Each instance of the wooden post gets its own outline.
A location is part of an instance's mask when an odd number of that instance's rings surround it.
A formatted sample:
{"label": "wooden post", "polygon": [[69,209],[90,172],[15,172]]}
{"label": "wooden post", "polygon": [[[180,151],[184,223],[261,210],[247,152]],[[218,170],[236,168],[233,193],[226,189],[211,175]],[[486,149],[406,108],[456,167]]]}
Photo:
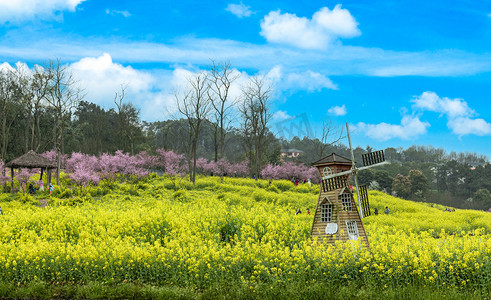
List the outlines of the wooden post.
{"label": "wooden post", "polygon": [[49,189],[50,182],[51,184],[51,170],[49,167],[47,170],[47,186]]}

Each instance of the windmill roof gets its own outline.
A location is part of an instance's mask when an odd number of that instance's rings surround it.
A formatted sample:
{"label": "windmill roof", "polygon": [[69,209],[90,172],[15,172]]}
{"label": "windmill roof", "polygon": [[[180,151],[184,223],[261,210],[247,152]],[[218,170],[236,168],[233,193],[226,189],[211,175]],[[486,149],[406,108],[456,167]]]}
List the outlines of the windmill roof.
{"label": "windmill roof", "polygon": [[347,164],[351,165],[352,163],[353,162],[349,159],[339,155],[333,153],[317,161],[312,164],[314,166],[328,164]]}
{"label": "windmill roof", "polygon": [[56,168],[56,163],[38,154],[31,150],[29,152],[5,164],[5,167],[16,168]]}

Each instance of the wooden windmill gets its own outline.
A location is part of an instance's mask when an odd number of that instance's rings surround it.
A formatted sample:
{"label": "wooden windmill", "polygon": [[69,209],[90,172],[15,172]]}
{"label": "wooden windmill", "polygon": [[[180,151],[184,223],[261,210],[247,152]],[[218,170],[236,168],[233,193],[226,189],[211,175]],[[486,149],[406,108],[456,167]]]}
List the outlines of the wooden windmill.
{"label": "wooden windmill", "polygon": [[[311,231],[311,238],[317,237],[317,241],[321,243],[333,244],[337,240],[345,241],[362,239],[364,245],[369,246],[367,236],[362,221],[363,218],[370,215],[370,210],[366,185],[359,186],[357,176],[358,171],[381,165],[386,164],[383,150],[372,152],[362,155],[363,162],[364,166],[358,168],[355,163],[353,151],[349,131],[349,125],[346,124],[349,143],[351,154],[351,160],[333,153],[330,155],[321,159],[313,164],[318,170],[322,178],[321,186]],[[353,175],[355,183],[358,201],[358,209],[348,183],[350,175]]]}

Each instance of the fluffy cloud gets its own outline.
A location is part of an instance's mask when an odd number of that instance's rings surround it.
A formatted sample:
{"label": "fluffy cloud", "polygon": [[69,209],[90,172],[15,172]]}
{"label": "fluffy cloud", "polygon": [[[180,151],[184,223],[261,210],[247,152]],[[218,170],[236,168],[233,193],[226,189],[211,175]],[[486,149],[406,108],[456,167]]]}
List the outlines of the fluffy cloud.
{"label": "fluffy cloud", "polygon": [[239,18],[248,17],[253,13],[250,9],[250,6],[246,6],[241,1],[240,4],[229,4],[225,10],[230,12]]}
{"label": "fluffy cloud", "polygon": [[460,136],[467,135],[471,134],[480,136],[489,135],[491,134],[491,124],[487,122],[483,119],[473,119],[466,117],[459,117],[454,119],[450,119],[447,124],[450,129],[456,134]]}
{"label": "fluffy cloud", "polygon": [[76,7],[85,0],[14,0],[10,1],[0,1],[0,22],[13,21],[18,21],[35,17],[46,18],[50,18],[57,12],[66,10],[71,11],[75,11]]}
{"label": "fluffy cloud", "polygon": [[271,11],[261,22],[261,30],[260,34],[269,42],[289,45],[306,49],[324,49],[334,40],[338,38],[348,38],[360,35],[357,22],[347,9],[342,9],[338,3],[332,11],[325,7],[316,12],[311,19],[303,17],[298,17],[294,14],[286,13],[283,14],[279,11]]}
{"label": "fluffy cloud", "polygon": [[331,107],[328,111],[328,113],[337,116],[341,116],[346,115],[347,111],[345,105],[341,105],[343,106],[337,106]]}
{"label": "fluffy cloud", "polygon": [[90,57],[84,58],[77,62],[73,63],[70,67],[74,75],[79,81],[81,87],[85,88],[87,93],[87,98],[92,99],[98,103],[108,104],[113,102],[114,97],[114,93],[120,90],[121,85],[125,85],[127,94],[137,94],[144,91],[150,90],[155,79],[150,74],[140,71],[135,70],[130,66],[124,67],[123,65],[113,62],[109,54],[105,53],[98,57]]}
{"label": "fluffy cloud", "polygon": [[461,136],[471,134],[483,136],[491,134],[491,124],[482,119],[472,119],[477,113],[462,99],[457,98],[453,99],[445,97],[439,97],[435,92],[424,92],[423,94],[412,99],[414,109],[418,109],[424,111],[429,111],[439,113],[447,117],[447,125],[450,130],[451,129],[454,134]]}
{"label": "fluffy cloud", "polygon": [[468,105],[463,99],[455,98],[457,99],[450,99],[446,97],[440,98],[436,93],[432,92],[425,92],[420,96],[416,97],[412,99],[413,104],[414,102],[413,108],[435,112],[445,114],[450,118],[454,118],[464,116],[470,116],[475,113]]}
{"label": "fluffy cloud", "polygon": [[431,125],[427,122],[423,122],[417,117],[408,116],[404,116],[401,121],[401,125],[395,124],[389,124],[385,123],[375,124],[366,124],[361,122],[354,126],[357,131],[364,133],[368,136],[374,139],[381,141],[385,141],[394,138],[398,138],[406,140],[414,139],[415,138],[426,133],[428,128]]}
{"label": "fluffy cloud", "polygon": [[154,75],[148,72],[136,70],[130,66],[125,66],[114,62],[109,54],[105,53],[98,57],[87,57],[70,65],[71,71],[86,94],[85,100],[96,103],[107,109],[114,107],[114,102],[115,93],[120,91],[122,85],[126,87],[125,94],[125,101],[133,103],[136,107],[141,109],[141,118],[148,121],[161,120],[175,110],[173,106],[174,100],[171,94],[173,84],[179,84],[181,74],[177,71]]}
{"label": "fluffy cloud", "polygon": [[272,116],[273,120],[281,121],[282,120],[292,119],[293,117],[289,115],[286,111],[284,111],[278,110],[280,111],[276,111]]}

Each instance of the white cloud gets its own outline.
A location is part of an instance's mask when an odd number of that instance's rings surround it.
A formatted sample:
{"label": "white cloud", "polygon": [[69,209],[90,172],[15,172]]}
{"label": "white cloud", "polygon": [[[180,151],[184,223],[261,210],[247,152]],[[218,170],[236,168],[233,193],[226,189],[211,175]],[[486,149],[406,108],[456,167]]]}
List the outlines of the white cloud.
{"label": "white cloud", "polygon": [[124,17],[128,17],[131,16],[131,12],[130,14],[129,12],[125,10],[125,11],[114,10],[106,9],[106,14],[115,15],[119,15],[117,14],[124,16]]}
{"label": "white cloud", "polygon": [[298,17],[294,14],[286,13],[283,14],[279,11],[271,11],[261,22],[261,30],[260,34],[269,42],[281,44],[285,44],[305,49],[324,49],[334,40],[341,37],[345,38],[354,37],[360,35],[357,22],[347,9],[342,9],[338,3],[332,11],[325,7],[316,12],[311,19],[303,17]]}
{"label": "white cloud", "polygon": [[423,111],[427,111],[436,112],[446,116],[448,122],[447,123],[448,128],[451,129],[454,134],[461,136],[470,134],[479,135],[487,135],[491,134],[491,124],[482,119],[473,119],[471,118],[477,115],[475,111],[469,107],[468,103],[462,99],[458,98],[452,99],[445,97],[439,97],[436,93],[427,91],[421,95],[412,99],[414,109],[419,109]]}
{"label": "white cloud", "polygon": [[69,65],[74,75],[79,81],[81,86],[85,88],[89,99],[92,99],[98,103],[108,104],[113,102],[115,92],[120,90],[121,85],[127,85],[126,92],[129,94],[137,94],[144,91],[150,90],[155,80],[152,75],[134,69],[130,66],[125,67],[117,63],[113,63],[111,56],[107,52],[98,57],[88,57]]}
{"label": "white cloud", "polygon": [[76,7],[85,0],[9,0],[0,1],[0,22],[13,21],[18,21],[38,17],[43,19],[52,17],[56,13],[66,10],[71,11],[75,11]]}
{"label": "white cloud", "polygon": [[230,12],[239,18],[248,17],[253,13],[250,9],[250,6],[245,6],[241,1],[240,4],[228,4],[227,8],[225,10]]}
{"label": "white cloud", "polygon": [[331,107],[328,111],[328,113],[337,116],[341,116],[346,115],[347,111],[345,105],[341,105],[343,106],[337,106]]}
{"label": "white cloud", "polygon": [[427,91],[420,96],[414,98],[410,101],[414,103],[413,108],[441,113],[446,115],[450,118],[454,118],[462,116],[471,116],[475,114],[474,110],[471,109],[466,102],[459,98],[451,99],[446,97],[440,98],[436,93]]}
{"label": "white cloud", "polygon": [[287,76],[286,81],[289,85],[300,89],[304,89],[312,92],[315,91],[319,91],[324,88],[337,90],[337,86],[327,77],[319,73],[309,70],[306,71],[301,73],[289,73]]}
{"label": "white cloud", "polygon": [[483,119],[473,119],[466,117],[457,117],[459,118],[450,119],[447,124],[450,129],[456,134],[460,136],[472,134],[473,135],[483,136],[484,135],[491,135],[491,124],[487,122]]}
{"label": "white cloud", "polygon": [[72,40],[67,37],[40,37],[35,38],[28,32],[7,40],[0,44],[0,57],[11,60],[45,61],[59,56],[65,60],[74,61],[86,57],[99,56],[102,49],[111,54],[114,60],[126,63],[161,63],[173,65],[209,65],[209,57],[232,61],[235,67],[247,69],[269,70],[280,64],[292,72],[300,73],[309,70],[329,76],[338,75],[396,76],[412,75],[417,76],[453,76],[472,75],[491,71],[491,60],[488,54],[475,54],[458,50],[447,50],[415,52],[401,52],[372,48],[345,46],[335,43],[326,51],[299,49],[270,44],[257,45],[249,43],[230,40],[212,39],[182,38],[167,44],[140,42],[113,39],[91,38]]}
{"label": "white cloud", "polygon": [[399,138],[405,140],[409,140],[414,139],[421,135],[426,134],[427,128],[431,125],[427,122],[422,122],[418,117],[404,116],[401,121],[401,125],[395,124],[389,124],[384,122],[377,124],[366,124],[361,122],[354,126],[355,130],[365,134],[370,137],[380,141],[384,141],[395,138]]}
{"label": "white cloud", "polygon": [[280,111],[276,111],[272,116],[273,120],[281,121],[284,120],[290,119],[294,118],[285,111],[279,110]]}
{"label": "white cloud", "polygon": [[281,65],[277,65],[270,70],[265,76],[274,83],[275,87],[283,91],[286,90],[306,90],[310,92],[320,91],[325,88],[328,89],[337,89],[337,86],[326,76],[316,72],[309,70],[302,72],[292,72],[284,73],[283,70],[284,69]]}

